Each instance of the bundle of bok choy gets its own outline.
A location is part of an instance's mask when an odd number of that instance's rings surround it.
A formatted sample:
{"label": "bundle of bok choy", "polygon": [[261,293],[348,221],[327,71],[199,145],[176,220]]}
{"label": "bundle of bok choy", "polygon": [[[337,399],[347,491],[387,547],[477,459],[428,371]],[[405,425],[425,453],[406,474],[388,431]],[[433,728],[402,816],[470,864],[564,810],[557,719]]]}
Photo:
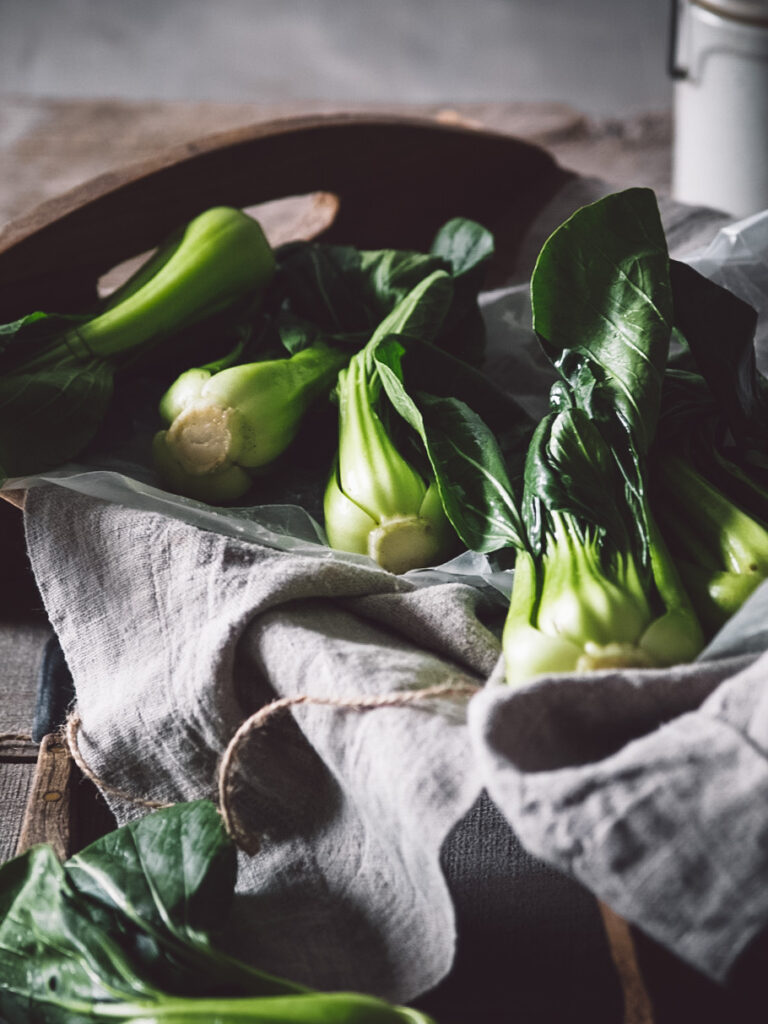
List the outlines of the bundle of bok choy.
{"label": "bundle of bok choy", "polygon": [[709,636],[737,610],[768,573],[768,493],[764,486],[768,464],[768,386],[756,371],[754,345],[755,313],[739,299],[669,258],[653,192],[632,188],[579,210],[551,236],[541,251],[531,282],[534,329],[560,377],[550,393],[551,411],[537,427],[527,452],[517,527],[520,531],[512,595],[503,638],[507,680],[517,684],[542,673],[628,666],[664,666],[693,659]]}
{"label": "bundle of bok choy", "polygon": [[277,274],[265,302],[264,322],[257,333],[272,339],[272,358],[245,363],[229,358],[182,372],[160,401],[160,414],[168,428],[156,435],[153,446],[154,465],[165,485],[176,492],[217,504],[241,498],[251,486],[255,475],[271,465],[292,443],[305,418],[321,396],[329,394],[337,376],[356,351],[395,330],[404,338],[430,339],[446,350],[461,350],[478,360],[482,349],[483,327],[476,301],[483,265],[494,249],[490,233],[470,220],[458,219],[447,223],[437,234],[428,254],[397,250],[365,251],[349,246],[331,246],[318,243],[292,243],[277,251]]}
{"label": "bundle of bok choy", "polygon": [[703,645],[702,631],[656,523],[649,497],[647,460],[656,429],[673,322],[673,310],[666,242],[652,191],[632,188],[579,210],[547,240],[539,256],[531,281],[534,328],[560,376],[550,396],[552,410],[538,426],[527,453],[520,509],[523,541],[517,556],[512,595],[503,638],[507,680],[516,684],[550,671],[582,671],[615,666],[664,666],[693,659]]}

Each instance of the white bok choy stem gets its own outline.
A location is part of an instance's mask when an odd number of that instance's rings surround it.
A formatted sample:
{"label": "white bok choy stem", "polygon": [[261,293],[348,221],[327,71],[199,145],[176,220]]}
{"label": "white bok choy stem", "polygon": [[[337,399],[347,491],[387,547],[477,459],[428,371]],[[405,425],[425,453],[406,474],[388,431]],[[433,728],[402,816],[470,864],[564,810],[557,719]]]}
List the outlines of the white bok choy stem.
{"label": "white bok choy stem", "polygon": [[369,556],[389,572],[398,573],[435,564],[447,554],[453,541],[453,533],[442,506],[436,484],[422,476],[398,451],[376,409],[382,386],[368,346],[354,355],[347,368],[340,372],[337,388],[339,407],[339,441],[338,456],[326,488],[324,504],[325,526],[330,545],[335,548]]}
{"label": "white bok choy stem", "polygon": [[177,379],[160,401],[160,412],[169,427],[156,435],[153,444],[153,458],[161,478],[175,492],[212,503],[231,501],[243,495],[251,486],[253,472],[272,463],[293,441],[311,404],[331,388],[339,370],[349,358],[347,353],[318,342],[288,357],[228,367],[216,373],[201,368],[188,370]]}

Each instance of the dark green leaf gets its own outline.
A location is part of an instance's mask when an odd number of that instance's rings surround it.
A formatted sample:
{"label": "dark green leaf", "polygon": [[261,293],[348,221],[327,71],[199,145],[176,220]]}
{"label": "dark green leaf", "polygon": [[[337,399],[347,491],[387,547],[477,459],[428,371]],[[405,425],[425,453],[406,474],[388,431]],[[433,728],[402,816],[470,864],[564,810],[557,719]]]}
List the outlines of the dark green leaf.
{"label": "dark green leaf", "polygon": [[81,912],[81,902],[68,884],[64,870],[49,847],[37,847],[0,868],[0,1011],[10,1024],[31,1024],[36,1021],[66,1022],[72,1024],[92,1019],[91,1006],[96,1002],[122,1000],[129,1002],[151,1000],[156,994],[154,988],[135,974],[129,961],[114,938]]}
{"label": "dark green leaf", "polygon": [[15,367],[45,351],[51,341],[55,340],[74,325],[89,320],[88,316],[59,315],[39,312],[33,312],[13,322],[0,325],[0,373],[10,373]]}
{"label": "dark green leaf", "polygon": [[464,218],[457,218],[448,222],[438,233],[430,251],[443,257],[451,267],[454,284],[454,297],[439,341],[440,347],[456,355],[473,365],[480,365],[484,348],[485,326],[477,301],[477,295],[481,290],[487,265],[494,253],[494,236],[480,224]]}
{"label": "dark green leaf", "polygon": [[79,367],[73,363],[64,363],[30,373],[13,373],[0,377],[0,466],[5,476],[19,476],[47,469],[69,460],[79,454],[96,433],[109,405],[113,390],[113,371],[103,362],[96,361]]}
{"label": "dark green leaf", "polygon": [[390,335],[396,334],[406,339],[413,337],[427,341],[432,341],[437,337],[453,296],[453,287],[451,279],[444,271],[438,270],[422,280],[402,298],[392,311],[378,324],[371,338],[371,351],[379,341]]}
{"label": "dark green leaf", "polygon": [[754,343],[757,315],[754,309],[725,289],[704,277],[688,265],[671,260],[671,280],[673,289],[675,325],[685,338],[697,369],[706,383],[735,439],[742,442],[756,435],[768,440],[768,384],[757,370]]}
{"label": "dark green leaf", "polygon": [[581,527],[583,537],[592,532],[620,550],[626,547],[628,538],[623,488],[612,451],[587,413],[578,408],[565,408],[545,417],[537,427],[530,444],[525,467],[525,485],[522,508],[529,542],[534,552],[541,556],[546,546],[546,538],[551,526],[548,514],[554,512],[569,513]]}
{"label": "dark green leaf", "polygon": [[604,429],[613,444],[620,445],[621,434],[629,434],[638,453],[647,453],[654,435],[659,411],[662,381],[672,326],[672,304],[666,243],[653,192],[647,189],[631,189],[607,197],[578,211],[547,240],[537,260],[531,284],[534,326],[551,358],[575,394],[577,403]]}
{"label": "dark green leaf", "polygon": [[295,318],[309,322],[325,334],[370,332],[419,282],[438,269],[447,269],[443,260],[423,254],[394,250],[364,251],[348,246],[330,246],[317,243],[294,243],[278,251],[279,275],[275,289],[282,299],[283,308]]}
{"label": "dark green leaf", "polygon": [[441,270],[450,278],[453,298],[438,320],[433,322],[429,306],[424,307],[425,316],[408,331],[399,328],[399,333],[418,335],[477,363],[482,353],[484,327],[477,300],[486,263],[493,251],[493,238],[487,230],[471,221],[459,219],[450,222],[437,234],[431,254],[394,250],[366,251],[347,246],[331,246],[320,243],[292,243],[278,250],[279,272],[269,300],[275,310],[283,343],[290,353],[317,341],[359,349],[383,320],[426,279]]}
{"label": "dark green leaf", "polygon": [[403,348],[393,337],[380,341],[373,354],[383,387],[394,408],[416,432],[423,443],[432,468],[445,512],[463,543],[470,549],[486,553],[523,543],[517,508],[501,451],[493,435],[482,419],[464,403],[454,398],[443,398],[419,394],[417,402],[407,391],[404,383],[401,362]]}
{"label": "dark green leaf", "polygon": [[0,1015],[10,1024],[77,1024],[117,1022],[228,1024],[249,1021],[271,1024],[375,1024],[431,1024],[425,1016],[355,993],[317,993],[269,976],[213,950],[207,929],[220,926],[234,886],[234,853],[214,806],[202,801],[160,811],[111,833],[62,866],[48,846],[36,847],[0,868]]}
{"label": "dark green leaf", "polygon": [[465,218],[454,218],[446,223],[437,233],[431,247],[431,253],[442,258],[450,265],[452,274],[455,280],[483,269],[494,252],[494,239],[492,234],[480,224]]}
{"label": "dark green leaf", "polygon": [[235,883],[236,863],[234,847],[225,832],[218,812],[210,802],[201,801],[190,804],[180,804],[130,824],[103,837],[67,862],[66,869],[74,888],[94,906],[108,912],[114,927],[123,930],[125,943],[148,965],[165,962],[164,988],[172,987],[168,960],[181,966],[180,977],[174,984],[188,994],[201,988],[209,993],[227,982],[230,994],[277,994],[300,989],[231,960],[212,948],[210,938],[223,929],[229,912]]}

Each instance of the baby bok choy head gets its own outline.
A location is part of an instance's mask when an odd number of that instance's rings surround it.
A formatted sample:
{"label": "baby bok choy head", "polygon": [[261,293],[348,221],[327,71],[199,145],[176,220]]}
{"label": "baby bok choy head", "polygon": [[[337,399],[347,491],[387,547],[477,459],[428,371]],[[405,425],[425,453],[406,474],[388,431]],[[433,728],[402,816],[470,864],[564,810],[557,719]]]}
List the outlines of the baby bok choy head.
{"label": "baby bok choy head", "polygon": [[215,504],[238,499],[252,485],[252,472],[268,465],[281,455],[294,439],[305,415],[315,399],[329,391],[339,370],[348,359],[348,354],[320,342],[289,357],[229,366],[216,372],[207,367],[190,369],[179,376],[162,398],[159,409],[168,428],[157,433],[153,443],[153,459],[162,480],[175,492]]}
{"label": "baby bok choy head", "polygon": [[534,328],[560,376],[550,395],[551,411],[534,433],[527,455],[521,513],[525,535],[516,563],[511,603],[503,638],[507,680],[513,684],[550,671],[578,672],[620,666],[663,666],[691,660],[704,644],[701,629],[652,515],[647,490],[647,456],[656,431],[673,318],[668,254],[654,194],[646,189],[628,189],[579,210],[548,239],[539,255],[531,282]]}
{"label": "baby bok choy head", "polygon": [[435,482],[419,473],[399,452],[379,411],[382,385],[374,357],[375,347],[370,345],[353,356],[347,367],[340,372],[337,387],[339,411],[339,441],[337,458],[326,488],[324,503],[325,527],[330,547],[369,556],[388,571],[399,573],[437,563],[446,554],[452,541],[452,532]]}
{"label": "baby bok choy head", "polygon": [[582,672],[605,668],[663,666],[692,660],[702,643],[701,631],[649,515],[639,533],[626,515],[623,484],[610,451],[594,424],[580,409],[568,409],[549,415],[538,427],[528,452],[523,508],[529,547],[518,551],[511,601],[503,636],[507,681],[514,684],[549,672]]}
{"label": "baby bok choy head", "polygon": [[102,309],[84,323],[75,326],[43,355],[47,363],[56,353],[87,359],[94,357],[110,359],[149,343],[155,343],[229,307],[245,297],[256,298],[271,280],[275,267],[274,256],[258,222],[240,210],[221,205],[204,211],[171,236],[145,264],[120,288],[111,295]]}

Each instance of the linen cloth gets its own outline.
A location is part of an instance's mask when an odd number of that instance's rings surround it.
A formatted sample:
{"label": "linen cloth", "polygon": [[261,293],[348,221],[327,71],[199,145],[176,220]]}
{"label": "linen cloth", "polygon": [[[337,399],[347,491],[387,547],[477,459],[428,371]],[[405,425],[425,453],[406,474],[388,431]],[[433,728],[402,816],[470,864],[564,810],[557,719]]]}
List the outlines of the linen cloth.
{"label": "linen cloth", "polygon": [[[380,569],[298,556],[223,536],[158,515],[42,487],[30,490],[25,517],[33,570],[74,679],[82,725],[79,744],[90,767],[107,785],[166,802],[216,796],[217,762],[244,717],[276,695],[305,694],[350,697],[450,683],[482,684],[498,658],[498,640],[479,618],[480,592],[455,583],[421,589]],[[242,779],[241,817],[262,843],[256,856],[241,854],[235,922],[230,937],[238,952],[263,968],[324,988],[358,988],[405,1000],[433,986],[450,967],[455,939],[452,905],[438,861],[443,837],[478,797],[480,786],[466,735],[464,700],[435,699],[425,708],[382,709],[364,714],[321,708],[295,709],[295,719],[270,724],[247,751],[248,774]],[[119,823],[145,812],[145,808],[107,795]]]}
{"label": "linen cloth", "polygon": [[[258,854],[240,853],[236,921],[229,939],[234,949],[262,967],[324,988],[353,986],[404,1002],[433,987],[449,971],[456,948],[455,911],[439,857],[447,836],[477,802],[484,785],[529,850],[565,873],[714,978],[724,978],[742,947],[768,917],[764,900],[748,901],[765,872],[761,856],[768,825],[747,798],[751,783],[762,793],[764,747],[749,738],[763,719],[760,615],[767,618],[760,594],[745,607],[745,615],[761,609],[748,643],[740,626],[734,642],[708,652],[715,660],[666,673],[624,673],[543,680],[515,694],[498,687],[500,612],[476,586],[396,578],[364,562],[269,547],[153,510],[145,499],[116,504],[87,494],[87,480],[30,488],[25,516],[29,553],[40,590],[73,676],[82,723],[80,747],[92,770],[111,787],[166,801],[214,796],[220,757],[244,717],[273,697],[303,694],[352,698],[456,682],[489,684],[475,696],[361,713],[312,706],[296,708],[249,740],[236,792],[240,817],[262,842]],[[522,253],[521,276],[544,236],[578,206],[612,190],[605,183],[576,180],[542,212]],[[727,218],[665,202],[661,211],[675,256],[710,239]],[[492,295],[485,305],[491,362],[513,327],[508,306]],[[744,840],[733,878],[726,873],[727,828]],[[107,795],[119,822],[146,812],[137,804]],[[697,860],[684,857],[694,837]],[[706,901],[696,880],[707,878]],[[664,783],[669,767],[677,785]]]}
{"label": "linen cloth", "polygon": [[[470,707],[470,729],[489,794],[513,825],[524,847],[583,884],[627,920],[714,980],[725,983],[744,948],[768,926],[768,817],[763,810],[768,799],[768,656],[749,653],[662,671],[598,672],[583,676],[545,677],[514,693],[502,684],[502,666]],[[768,622],[768,589],[764,589],[749,608]]]}

